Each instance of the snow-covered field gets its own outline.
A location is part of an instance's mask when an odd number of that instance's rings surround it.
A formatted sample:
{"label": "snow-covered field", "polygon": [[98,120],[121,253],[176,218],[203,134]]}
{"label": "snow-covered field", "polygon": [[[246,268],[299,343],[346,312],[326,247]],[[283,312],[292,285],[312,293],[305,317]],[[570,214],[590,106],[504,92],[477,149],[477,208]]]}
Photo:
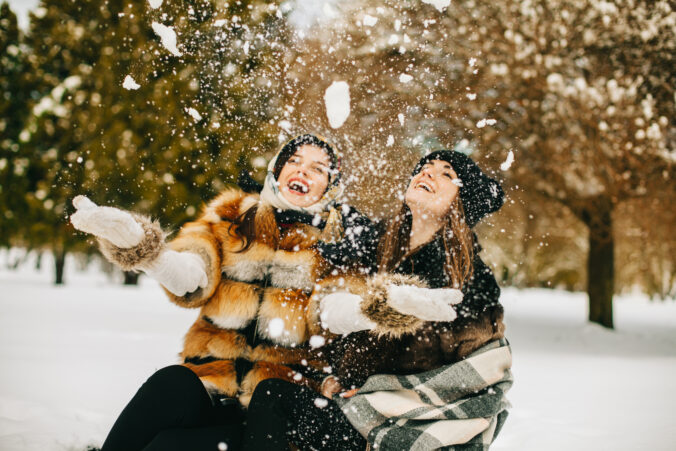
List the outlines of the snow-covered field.
{"label": "snow-covered field", "polygon": [[[111,281],[93,266],[87,273],[77,272],[70,263],[65,287],[51,285],[51,265],[46,261],[41,272],[34,272],[30,264],[16,272],[5,269],[6,253],[0,254],[0,450],[83,450],[87,444],[100,444],[115,418],[142,382],[156,369],[175,362],[181,346],[182,336],[198,313],[169,304],[156,283],[143,278],[140,287],[123,287]],[[652,303],[638,296],[619,298],[616,303],[616,331],[609,331],[586,323],[585,295],[552,290],[505,290],[502,299],[506,309],[507,333],[513,347],[515,384],[508,396],[514,406],[493,450],[676,450],[676,416],[672,407],[676,402],[676,302]]]}

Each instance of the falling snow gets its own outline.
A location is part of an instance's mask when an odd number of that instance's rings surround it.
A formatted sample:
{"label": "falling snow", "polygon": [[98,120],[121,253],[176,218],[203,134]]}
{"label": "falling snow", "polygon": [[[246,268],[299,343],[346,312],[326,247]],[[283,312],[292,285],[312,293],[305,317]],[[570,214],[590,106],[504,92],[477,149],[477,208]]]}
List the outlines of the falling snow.
{"label": "falling snow", "polygon": [[157,22],[153,22],[152,25],[153,30],[161,39],[162,45],[171,53],[176,56],[182,56],[182,53],[178,50],[177,45],[177,37],[175,32],[172,27],[166,26],[162,24]]}
{"label": "falling snow", "polygon": [[514,155],[512,150],[510,150],[505,161],[500,165],[500,169],[503,171],[507,171],[511,166],[514,161]]}
{"label": "falling snow", "polygon": [[375,25],[378,21],[378,18],[369,15],[365,15],[363,19],[364,26],[365,25],[371,27]]}
{"label": "falling snow", "polygon": [[136,90],[140,88],[140,85],[129,75],[127,75],[124,80],[123,83],[123,88],[127,89],[128,90]]}
{"label": "falling snow", "polygon": [[195,109],[191,107],[186,109],[187,113],[196,121],[198,121],[202,120],[202,115]]}
{"label": "falling snow", "polygon": [[349,85],[343,81],[335,81],[325,91],[324,99],[326,108],[326,113],[331,127],[335,129],[341,127],[350,115],[350,100]]}
{"label": "falling snow", "polygon": [[325,341],[324,337],[318,335],[314,335],[310,337],[309,343],[312,348],[318,348],[324,346],[325,342]]}
{"label": "falling snow", "polygon": [[401,74],[399,77],[399,81],[402,83],[407,83],[414,79],[413,78],[411,75],[406,74]]}
{"label": "falling snow", "polygon": [[271,319],[268,325],[267,330],[268,334],[270,338],[276,338],[280,337],[283,333],[285,324],[283,319],[277,317],[272,319]]}

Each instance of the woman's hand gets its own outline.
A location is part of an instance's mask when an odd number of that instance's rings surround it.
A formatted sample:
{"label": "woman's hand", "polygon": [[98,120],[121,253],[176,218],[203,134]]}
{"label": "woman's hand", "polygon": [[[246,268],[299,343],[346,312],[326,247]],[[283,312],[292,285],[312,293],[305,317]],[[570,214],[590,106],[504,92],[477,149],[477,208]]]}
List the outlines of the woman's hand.
{"label": "woman's hand", "polygon": [[[106,240],[119,248],[128,249],[130,254],[137,254],[136,250],[131,248],[138,246],[146,236],[144,229],[130,213],[113,207],[100,207],[84,196],[80,195],[73,199],[73,204],[77,210],[70,218],[71,222],[76,229],[89,233]],[[163,248],[164,244],[164,238],[155,244],[162,247],[154,258],[138,262],[130,269],[143,271],[149,276],[157,281],[176,296],[182,296],[207,286],[209,281],[206,271],[206,263],[198,254],[191,252],[179,252]]]}
{"label": "woman's hand", "polygon": [[462,302],[463,294],[460,290],[454,289],[436,289],[424,288],[408,285],[390,285],[388,288],[388,305],[401,313],[414,316],[426,321],[440,321],[449,322],[455,319],[457,315],[452,305]]}
{"label": "woman's hand", "polygon": [[337,393],[342,392],[343,388],[340,384],[335,376],[329,376],[324,379],[321,385],[321,394],[325,397],[330,399]]}
{"label": "woman's hand", "polygon": [[338,395],[344,398],[350,398],[356,394],[359,390],[359,388],[355,388],[341,393]]}
{"label": "woman's hand", "polygon": [[192,293],[199,289],[207,286],[209,281],[206,271],[206,265],[200,256],[191,252],[178,252],[171,250],[163,250],[157,259],[144,266],[140,267],[147,275],[156,280],[161,284],[169,291],[177,296],[183,296],[188,293]]}
{"label": "woman's hand", "polygon": [[73,199],[73,204],[77,211],[70,216],[70,220],[74,227],[79,230],[91,234],[109,241],[114,245],[121,248],[130,248],[138,245],[143,239],[145,235],[143,228],[138,224],[130,213],[113,207],[104,207],[98,206],[86,197],[81,194]]}
{"label": "woman's hand", "polygon": [[360,296],[346,292],[336,292],[323,297],[320,303],[320,317],[323,327],[333,333],[345,335],[354,332],[365,330],[372,330],[376,325],[373,321],[369,320],[361,311],[361,305],[362,299]]}
{"label": "woman's hand", "polygon": [[322,381],[321,390],[321,394],[325,397],[331,399],[335,394],[339,394],[339,396],[345,398],[349,398],[355,395],[359,390],[359,388],[355,388],[350,390],[345,391],[335,376],[329,376]]}

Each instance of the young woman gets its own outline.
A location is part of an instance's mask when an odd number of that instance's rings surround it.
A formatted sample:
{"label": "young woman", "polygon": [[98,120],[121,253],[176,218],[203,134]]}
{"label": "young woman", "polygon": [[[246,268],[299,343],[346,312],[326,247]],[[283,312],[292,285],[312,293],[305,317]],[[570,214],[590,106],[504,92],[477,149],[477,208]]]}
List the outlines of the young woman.
{"label": "young woman", "polygon": [[[235,188],[226,190],[209,203],[196,221],[185,224],[174,239],[166,246],[164,232],[147,218],[108,207],[98,207],[81,195],[73,201],[77,211],[70,220],[77,229],[97,235],[103,255],[125,270],[141,270],[162,284],[170,300],[183,307],[201,309],[199,317],[187,333],[182,354],[183,364],[164,368],[148,379],[120,415],[102,447],[104,451],[152,449],[214,449],[223,441],[231,450],[237,447],[241,433],[241,405],[246,407],[256,385],[262,380],[273,377],[317,388],[326,363],[312,356],[305,344],[309,337],[307,310],[309,295],[317,279],[333,267],[331,259],[344,266],[351,262],[351,255],[369,251],[357,248],[368,235],[370,222],[352,208],[335,204],[340,193],[338,156],[327,142],[313,135],[302,135],[288,142],[271,162],[261,194],[250,194]],[[340,240],[343,231],[349,232],[350,240]],[[329,261],[320,255],[325,251]]]}
{"label": "young woman", "polygon": [[[266,380],[256,388],[247,415],[248,428],[245,434],[245,448],[253,450],[286,450],[289,442],[303,449],[365,450],[368,442],[353,426],[336,402],[329,399],[337,392],[362,386],[369,376],[382,373],[417,374],[459,361],[486,344],[503,337],[502,308],[498,302],[499,288],[491,272],[478,256],[479,247],[471,228],[485,215],[498,209],[503,204],[503,193],[498,183],[485,175],[471,159],[458,152],[438,151],[423,158],[416,166],[406,192],[402,210],[390,223],[380,242],[378,256],[378,275],[369,279],[345,276],[325,279],[314,293],[315,309],[325,327],[335,333],[348,335],[336,339],[319,350],[330,362],[334,374],[323,383],[324,399],[311,390],[276,379]],[[355,390],[341,394],[351,396]]]}

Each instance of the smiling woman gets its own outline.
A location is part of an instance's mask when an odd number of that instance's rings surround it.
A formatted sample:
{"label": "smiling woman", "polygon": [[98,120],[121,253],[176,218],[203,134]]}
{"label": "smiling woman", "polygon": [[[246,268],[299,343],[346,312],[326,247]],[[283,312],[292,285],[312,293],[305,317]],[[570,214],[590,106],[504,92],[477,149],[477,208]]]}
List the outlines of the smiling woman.
{"label": "smiling woman", "polygon": [[319,147],[309,144],[305,144],[298,148],[292,157],[287,161],[278,178],[278,186],[283,196],[290,202],[299,207],[308,207],[319,200],[328,187],[330,168],[329,156]]}
{"label": "smiling woman", "polygon": [[277,156],[270,161],[266,178],[261,197],[272,205],[282,210],[288,209],[313,214],[320,213],[342,193],[342,187],[339,182],[340,160],[331,146],[324,140],[314,135],[306,134],[297,137],[286,143]]}
{"label": "smiling woman", "polygon": [[308,341],[318,327],[315,320],[307,316],[310,294],[317,281],[338,266],[350,264],[350,257],[368,255],[370,221],[350,207],[335,203],[341,191],[338,155],[327,142],[314,135],[303,135],[290,140],[271,161],[261,195],[246,192],[235,188],[227,189],[206,205],[199,219],[182,226],[176,237],[165,245],[165,233],[149,219],[110,207],[99,207],[81,195],[73,201],[78,211],[70,218],[75,228],[98,236],[102,252],[110,261],[127,270],[141,270],[162,284],[172,302],[187,308],[200,308],[200,315],[186,335],[181,364],[159,370],[143,385],[119,417],[102,448],[106,451],[143,449],[148,450],[215,449],[221,441],[231,449],[237,448],[241,431],[242,407],[246,407],[256,386],[265,379],[273,377],[318,389],[327,363],[311,354]]}

